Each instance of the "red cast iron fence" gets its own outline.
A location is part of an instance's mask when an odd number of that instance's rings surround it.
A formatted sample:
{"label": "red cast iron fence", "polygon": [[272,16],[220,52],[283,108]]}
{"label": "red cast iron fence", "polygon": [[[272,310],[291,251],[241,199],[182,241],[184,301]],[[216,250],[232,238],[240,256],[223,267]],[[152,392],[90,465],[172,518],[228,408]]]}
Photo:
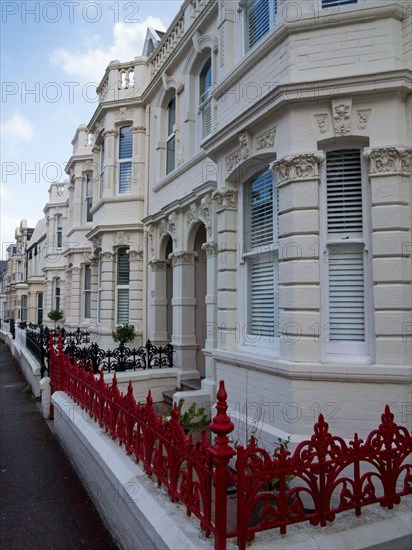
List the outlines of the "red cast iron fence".
{"label": "red cast iron fence", "polygon": [[[209,444],[204,433],[200,441],[194,442],[191,435],[187,436],[179,423],[177,407],[173,409],[170,421],[165,421],[158,417],[154,409],[150,391],[145,404],[135,402],[131,381],[125,396],[119,391],[115,373],[111,386],[105,383],[102,369],[97,379],[91,370],[87,373],[83,365],[79,369],[63,352],[64,347],[60,339],[56,352],[52,339],[49,346],[50,359],[51,391],[63,390],[77,403],[131,455],[142,465],[146,473],[157,480],[158,486],[165,486],[172,501],[184,503],[188,515],[194,514],[200,521],[200,526],[207,537],[214,533],[216,550],[224,550],[228,538],[236,537],[239,548],[243,550],[259,531],[279,528],[284,535],[288,525],[306,521],[322,527],[334,520],[337,513],[352,509],[360,516],[362,506],[378,503],[389,509],[400,502],[402,496],[412,493],[412,466],[408,459],[412,453],[412,436],[406,428],[397,425],[388,405],[382,415],[382,423],[363,442],[356,433],[349,445],[341,438],[330,434],[321,414],[310,439],[300,443],[292,455],[282,444],[272,456],[252,439],[247,447],[232,448],[227,437],[235,428],[227,414],[227,395],[222,380],[217,395],[217,413],[209,427],[215,435],[214,444]],[[237,504],[228,512],[229,497],[227,488],[235,486]],[[229,463],[232,457],[236,457],[235,469],[231,470]]]}

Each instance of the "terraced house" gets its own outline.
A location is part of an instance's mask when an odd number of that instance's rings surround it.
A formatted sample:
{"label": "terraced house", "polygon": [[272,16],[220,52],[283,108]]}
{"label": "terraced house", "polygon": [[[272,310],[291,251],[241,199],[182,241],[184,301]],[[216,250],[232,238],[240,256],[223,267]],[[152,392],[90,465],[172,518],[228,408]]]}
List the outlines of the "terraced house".
{"label": "terraced house", "polygon": [[[320,411],[344,436],[371,430],[385,403],[410,422],[411,358],[411,70],[410,3],[402,0],[243,0],[186,0],[165,34],[149,28],[143,54],[130,62],[111,61],[98,88],[99,104],[89,123],[78,128],[68,169],[69,189],[63,260],[47,277],[46,292],[49,300],[66,297],[66,323],[88,325],[108,343],[114,325],[129,322],[137,327],[137,342],[173,343],[179,383],[190,378],[202,381],[197,399],[214,401],[217,380],[224,379],[229,390],[229,407],[241,441],[257,431],[268,446],[279,437],[297,440],[309,432]],[[57,201],[49,217],[58,238],[60,220]]]}

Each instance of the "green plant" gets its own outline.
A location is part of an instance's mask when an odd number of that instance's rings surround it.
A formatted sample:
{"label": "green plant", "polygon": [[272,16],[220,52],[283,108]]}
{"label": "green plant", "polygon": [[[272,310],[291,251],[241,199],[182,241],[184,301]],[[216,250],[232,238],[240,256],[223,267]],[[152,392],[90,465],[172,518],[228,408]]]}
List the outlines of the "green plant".
{"label": "green plant", "polygon": [[49,319],[53,321],[54,321],[56,327],[56,323],[63,318],[64,314],[65,313],[61,310],[53,309],[47,314]]}
{"label": "green plant", "polygon": [[134,325],[125,324],[123,325],[116,326],[116,330],[112,332],[112,336],[114,341],[124,345],[126,343],[132,341],[135,337],[135,329]]}
{"label": "green plant", "polygon": [[28,384],[28,386],[27,384],[23,390],[22,389],[23,393],[32,394],[32,389],[30,384]]}
{"label": "green plant", "polygon": [[208,426],[208,420],[207,416],[203,407],[196,407],[196,403],[192,403],[188,409],[182,414],[182,408],[185,400],[182,397],[179,401],[177,406],[179,414],[179,421],[181,425],[184,429],[190,429],[196,427]]}

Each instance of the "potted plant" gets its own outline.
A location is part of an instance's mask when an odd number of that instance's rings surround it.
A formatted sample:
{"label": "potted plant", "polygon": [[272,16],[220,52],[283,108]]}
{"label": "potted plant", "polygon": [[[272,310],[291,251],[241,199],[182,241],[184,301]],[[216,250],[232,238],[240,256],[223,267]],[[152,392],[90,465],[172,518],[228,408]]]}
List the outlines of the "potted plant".
{"label": "potted plant", "polygon": [[48,314],[48,318],[53,321],[54,321],[55,325],[55,329],[56,327],[56,323],[64,317],[64,313],[62,310],[52,309]]}
{"label": "potted plant", "polygon": [[128,356],[125,348],[125,344],[132,341],[135,337],[135,329],[134,325],[130,325],[126,323],[126,324],[117,326],[115,331],[112,332],[112,336],[114,341],[119,343],[119,348],[115,351],[115,356],[117,359],[117,367],[114,367],[116,371],[126,371],[127,360]]}

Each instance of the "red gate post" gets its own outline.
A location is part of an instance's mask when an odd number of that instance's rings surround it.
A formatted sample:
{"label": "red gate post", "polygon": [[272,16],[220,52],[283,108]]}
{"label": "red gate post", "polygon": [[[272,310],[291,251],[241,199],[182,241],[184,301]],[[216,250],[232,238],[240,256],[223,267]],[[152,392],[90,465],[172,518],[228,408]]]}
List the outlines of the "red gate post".
{"label": "red gate post", "polygon": [[209,449],[214,459],[215,465],[215,550],[226,550],[227,520],[227,491],[229,474],[228,465],[231,458],[236,454],[232,447],[228,445],[229,440],[227,435],[233,431],[234,426],[226,412],[228,407],[227,402],[227,395],[223,379],[219,384],[219,389],[217,393],[217,413],[210,425],[211,431],[216,434],[214,445]]}

